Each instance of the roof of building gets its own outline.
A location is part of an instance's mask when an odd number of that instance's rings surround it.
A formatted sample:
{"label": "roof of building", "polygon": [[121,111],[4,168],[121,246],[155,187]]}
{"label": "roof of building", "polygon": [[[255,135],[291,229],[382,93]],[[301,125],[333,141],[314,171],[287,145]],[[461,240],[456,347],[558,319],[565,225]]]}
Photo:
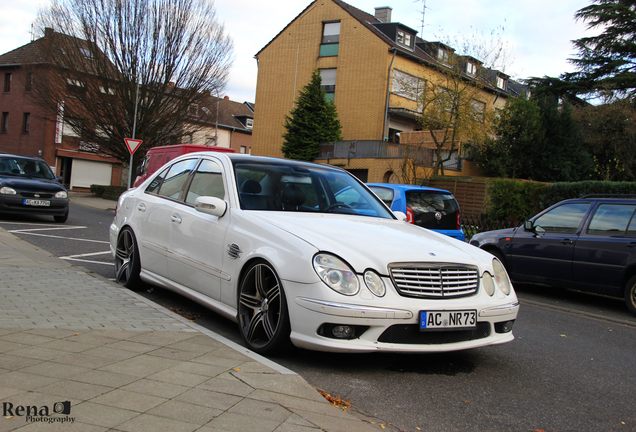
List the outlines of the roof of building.
{"label": "roof of building", "polygon": [[197,121],[213,125],[217,125],[217,100],[218,102],[218,125],[219,127],[236,129],[251,133],[251,128],[247,127],[246,119],[253,119],[254,114],[253,110],[254,104],[247,102],[241,103],[230,100],[229,97],[219,98],[209,95],[198,105]]}
{"label": "roof of building", "polygon": [[[375,16],[361,10],[340,0],[331,0],[387,44],[393,50],[400,54],[414,59],[435,68],[442,68],[442,65],[435,56],[431,55],[431,47],[436,46],[442,46],[446,47],[446,45],[440,42],[430,42],[420,38],[416,35],[416,31],[398,22],[384,23]],[[410,49],[400,44],[380,29],[386,29],[392,26],[408,30],[414,37],[413,49]],[[314,5],[318,0],[316,0],[310,4],[300,13],[257,53],[256,57],[293,23]],[[499,92],[505,94],[509,94],[507,90],[502,90],[496,87],[495,83],[486,84],[490,91]],[[492,70],[494,74],[509,78],[506,74]],[[466,74],[466,79],[474,79],[474,78]],[[469,56],[463,56],[467,58],[473,58]],[[448,47],[453,51],[452,47]],[[479,59],[475,59],[480,63]]]}

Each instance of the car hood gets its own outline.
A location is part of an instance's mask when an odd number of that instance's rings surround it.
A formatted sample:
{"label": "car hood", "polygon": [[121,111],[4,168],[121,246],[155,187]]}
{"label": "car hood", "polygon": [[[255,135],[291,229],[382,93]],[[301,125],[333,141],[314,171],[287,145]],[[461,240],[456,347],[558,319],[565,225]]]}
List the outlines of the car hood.
{"label": "car hood", "polygon": [[491,255],[465,243],[401,221],[369,217],[334,215],[317,215],[297,213],[289,214],[278,212],[258,212],[258,218],[291,234],[314,246],[318,250],[332,253],[346,260],[358,272],[362,272],[369,267],[384,271],[389,263],[398,262],[445,262],[477,265],[482,269],[492,261]]}
{"label": "car hood", "polygon": [[498,243],[500,238],[508,237],[512,237],[515,235],[517,228],[506,228],[508,229],[503,229],[483,232],[473,235],[470,240],[470,243],[481,247],[485,244]]}
{"label": "car hood", "polygon": [[66,190],[61,184],[54,180],[48,180],[40,178],[38,179],[32,179],[21,177],[4,177],[0,179],[0,186],[8,186],[18,191],[47,192],[54,193],[60,191]]}

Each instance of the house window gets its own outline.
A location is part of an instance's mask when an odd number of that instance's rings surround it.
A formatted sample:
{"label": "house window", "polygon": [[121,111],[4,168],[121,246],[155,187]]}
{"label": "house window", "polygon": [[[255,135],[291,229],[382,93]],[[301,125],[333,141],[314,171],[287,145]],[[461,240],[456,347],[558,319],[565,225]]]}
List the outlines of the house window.
{"label": "house window", "polygon": [[321,43],[320,48],[320,57],[333,56],[337,56],[339,47],[340,27],[340,22],[330,22],[323,24],[323,30]]}
{"label": "house window", "polygon": [[240,148],[240,152],[241,154],[245,154],[247,149],[246,150],[246,146],[241,146]]}
{"label": "house window", "polygon": [[4,83],[4,87],[3,91],[6,93],[10,92],[11,86],[12,73],[5,73]]}
{"label": "house window", "polygon": [[503,90],[507,89],[506,88],[506,81],[503,77],[499,76],[497,76],[497,87]]}
{"label": "house window", "polygon": [[198,116],[198,104],[191,104],[190,106],[189,104],[188,114],[191,116]]}
{"label": "house window", "polygon": [[25,87],[25,92],[30,92],[32,89],[33,79],[33,75],[32,73],[28,73],[26,74]]}
{"label": "house window", "polygon": [[396,69],[393,72],[392,93],[418,102],[421,100],[425,87],[426,80],[406,73]]}
{"label": "house window", "polygon": [[336,75],[337,69],[333,68],[334,69],[321,69],[320,72],[321,77],[322,89],[326,93],[326,98],[332,102],[334,101],[335,95]]}
{"label": "house window", "polygon": [[23,116],[23,120],[22,131],[23,133],[27,133],[29,132],[30,120],[30,113],[24,113]]}
{"label": "house window", "polygon": [[476,75],[477,70],[477,66],[474,63],[468,62],[466,66],[466,73],[472,76]]}
{"label": "house window", "polygon": [[2,124],[0,125],[1,129],[0,132],[2,133],[6,133],[8,132],[9,118],[9,113],[7,112],[3,112],[2,115]]}
{"label": "house window", "polygon": [[480,101],[474,100],[471,101],[471,106],[472,114],[474,119],[480,122],[484,121],[485,112],[486,108],[486,104]]}
{"label": "house window", "polygon": [[205,145],[208,146],[214,146],[215,144],[215,138],[213,137],[206,137],[205,141]]}
{"label": "house window", "polygon": [[247,119],[246,121],[246,125],[247,129],[253,129],[253,119]]}
{"label": "house window", "polygon": [[404,32],[406,31],[398,30],[397,35],[397,42],[400,44],[408,47],[411,48],[412,44],[411,45],[412,38],[411,34]]}
{"label": "house window", "polygon": [[79,137],[80,135],[73,128],[69,123],[65,121],[63,125],[63,133],[62,131],[63,136],[72,137]]}

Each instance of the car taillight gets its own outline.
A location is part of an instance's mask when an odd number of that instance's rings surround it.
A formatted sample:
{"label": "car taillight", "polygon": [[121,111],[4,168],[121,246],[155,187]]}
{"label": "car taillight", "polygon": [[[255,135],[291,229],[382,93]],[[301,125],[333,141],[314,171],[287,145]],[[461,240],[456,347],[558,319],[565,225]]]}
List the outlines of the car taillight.
{"label": "car taillight", "polygon": [[414,214],[413,210],[409,207],[407,206],[406,210],[407,218],[407,222],[414,224]]}
{"label": "car taillight", "polygon": [[461,229],[461,221],[460,212],[458,209],[457,214],[456,228],[457,230]]}

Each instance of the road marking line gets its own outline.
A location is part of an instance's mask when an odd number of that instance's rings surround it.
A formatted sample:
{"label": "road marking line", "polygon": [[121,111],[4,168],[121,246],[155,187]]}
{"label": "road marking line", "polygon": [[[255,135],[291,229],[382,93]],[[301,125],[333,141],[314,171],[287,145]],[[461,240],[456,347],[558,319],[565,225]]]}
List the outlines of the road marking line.
{"label": "road marking line", "polygon": [[73,255],[58,258],[70,261],[87,262],[85,263],[99,264],[103,264],[112,266],[115,263],[111,262],[104,262],[96,261],[81,259],[83,257],[95,256],[98,255],[111,254],[111,251],[99,252]]}
{"label": "road marking line", "polygon": [[74,240],[79,241],[96,243],[105,244],[111,244],[107,241],[103,241],[87,239],[73,238],[61,236],[48,235],[31,232],[27,231],[17,230],[9,231],[7,232],[11,233],[15,233],[20,234],[37,236],[44,237],[55,238],[69,240]]}

